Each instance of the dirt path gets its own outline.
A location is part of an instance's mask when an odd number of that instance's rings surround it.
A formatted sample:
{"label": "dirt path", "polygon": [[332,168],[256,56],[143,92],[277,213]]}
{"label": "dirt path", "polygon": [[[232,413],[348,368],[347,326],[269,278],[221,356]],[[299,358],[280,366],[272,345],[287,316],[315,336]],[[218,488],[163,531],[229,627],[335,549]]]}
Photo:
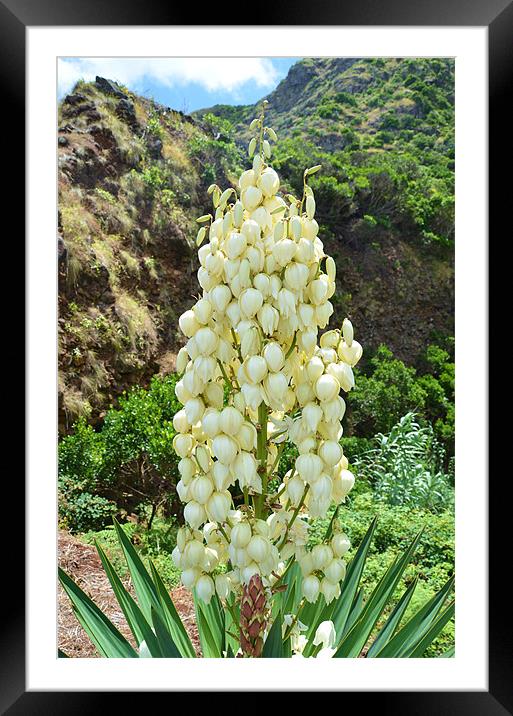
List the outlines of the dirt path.
{"label": "dirt path", "polygon": [[[59,551],[58,558],[59,564],[95,602],[133,646],[137,646],[104,572],[95,547],[84,544],[64,531],[59,531]],[[69,599],[59,584],[58,593],[58,647],[70,657],[87,658],[98,658],[99,654],[74,616]],[[190,592],[181,586],[171,591],[172,598],[198,654],[199,654],[199,642],[194,613],[194,608]],[[124,586],[134,595],[130,580],[124,580]]]}

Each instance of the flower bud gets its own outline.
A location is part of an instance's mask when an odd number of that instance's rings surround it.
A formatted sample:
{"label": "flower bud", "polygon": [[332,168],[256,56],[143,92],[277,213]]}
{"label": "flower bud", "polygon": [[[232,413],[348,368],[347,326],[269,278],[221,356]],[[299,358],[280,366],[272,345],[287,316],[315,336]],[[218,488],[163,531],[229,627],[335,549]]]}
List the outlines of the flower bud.
{"label": "flower bud", "polygon": [[341,558],[350,548],[351,544],[349,539],[345,533],[336,533],[332,538],[331,543],[331,547],[335,556]]}
{"label": "flower bud", "polygon": [[220,428],[223,433],[232,436],[236,436],[240,430],[244,421],[243,417],[237,409],[229,405],[228,407],[224,408],[220,415]]}
{"label": "flower bud", "polygon": [[340,559],[333,559],[324,569],[324,573],[327,580],[333,584],[337,584],[344,579],[346,572],[346,566],[344,561]]}
{"label": "flower bud", "polygon": [[193,460],[188,457],[184,457],[179,461],[178,465],[178,469],[181,476],[184,481],[188,483],[192,477],[196,474],[197,468]]}
{"label": "flower bud", "polygon": [[248,379],[252,384],[257,384],[261,382],[266,375],[268,370],[266,361],[262,356],[256,355],[250,357],[245,364],[245,372]]}
{"label": "flower bud", "polygon": [[212,438],[216,436],[221,430],[220,425],[220,413],[216,410],[212,408],[208,408],[204,413],[201,420],[202,428],[207,437]]}
{"label": "flower bud", "polygon": [[252,535],[251,525],[247,522],[243,521],[238,523],[234,525],[231,531],[231,542],[235,548],[240,549],[246,548],[249,543],[251,539]]}
{"label": "flower bud", "polygon": [[184,409],[182,409],[176,413],[173,418],[173,426],[176,432],[181,433],[185,433],[189,431],[190,427],[190,423],[188,422],[186,413]]}
{"label": "flower bud", "polygon": [[230,509],[231,501],[230,492],[214,492],[207,501],[206,506],[206,512],[209,518],[213,521],[222,523],[226,521],[227,516]]}
{"label": "flower bud", "polygon": [[242,191],[241,199],[244,207],[247,211],[252,212],[258,207],[262,200],[263,196],[261,189],[254,186],[249,186]]}
{"label": "flower bud", "polygon": [[321,583],[321,592],[323,595],[327,604],[329,604],[334,599],[339,597],[341,592],[339,584],[332,584],[328,579],[324,578]]}
{"label": "flower bud", "polygon": [[252,168],[251,170],[244,171],[241,175],[239,181],[239,187],[242,191],[250,186],[255,186],[257,178],[255,173]]}
{"label": "flower bud", "polygon": [[312,220],[315,214],[315,201],[313,197],[314,196],[307,196],[305,204],[306,212],[309,219]]}
{"label": "flower bud", "polygon": [[327,372],[331,375],[335,377],[344,391],[349,392],[355,385],[354,375],[351,366],[343,362],[331,363],[327,368]]}
{"label": "flower bud", "polygon": [[193,443],[192,437],[188,434],[177,434],[173,440],[173,448],[178,455],[183,458],[189,457],[192,451]]}
{"label": "flower bud", "polygon": [[220,313],[224,313],[232,297],[231,291],[228,286],[224,285],[219,285],[212,289],[210,296],[211,301],[214,309]]}
{"label": "flower bud", "polygon": [[291,503],[293,507],[297,507],[302,497],[305,488],[305,484],[299,476],[295,476],[288,481],[287,486],[287,493],[290,499]]}
{"label": "flower bud", "polygon": [[205,325],[209,321],[212,314],[212,305],[209,300],[204,298],[199,300],[192,309],[196,318],[198,322]]}
{"label": "flower bud", "polygon": [[212,442],[212,449],[215,456],[220,462],[226,465],[230,465],[236,458],[238,451],[237,443],[230,436],[221,434],[215,437]]}
{"label": "flower bud", "polygon": [[220,599],[226,599],[230,592],[230,582],[226,574],[218,574],[215,578],[215,589],[217,594]]}
{"label": "flower bud", "polygon": [[196,502],[201,505],[205,505],[213,491],[213,485],[210,479],[205,476],[197,476],[191,483],[190,493]]}
{"label": "flower bud", "polygon": [[222,492],[228,488],[232,480],[230,471],[229,467],[218,461],[213,464],[212,473],[213,481],[217,492]]}
{"label": "flower bud", "polygon": [[319,594],[320,590],[320,582],[318,578],[314,575],[310,575],[303,580],[303,586],[302,584],[303,593],[307,601],[311,603],[315,603]]}
{"label": "flower bud", "polygon": [[177,355],[176,362],[176,370],[178,374],[182,373],[186,370],[189,360],[189,356],[187,351],[185,347],[182,347],[179,351]]}
{"label": "flower bud", "polygon": [[188,310],[181,315],[179,319],[179,326],[182,332],[189,338],[195,334],[200,327],[200,325],[193,311],[192,310]]}
{"label": "flower bud", "polygon": [[248,288],[242,292],[239,298],[239,303],[242,314],[248,318],[251,318],[259,311],[263,304],[263,296],[256,288]]}
{"label": "flower bud", "polygon": [[204,523],[206,519],[206,515],[205,508],[201,505],[194,501],[190,501],[185,505],[184,512],[184,517],[186,521],[193,529],[197,529],[200,525]]}
{"label": "flower bud", "polygon": [[204,402],[199,398],[192,398],[185,403],[184,407],[184,411],[186,415],[188,421],[191,426],[198,422],[201,418],[205,410]]}
{"label": "flower bud", "polygon": [[198,464],[203,472],[206,473],[210,470],[212,463],[212,459],[209,451],[207,447],[203,445],[199,445],[196,449],[195,453],[195,457]]}
{"label": "flower bud", "polygon": [[363,354],[363,350],[361,345],[356,341],[352,340],[350,347],[346,342],[342,342],[339,347],[338,352],[340,358],[346,363],[352,367],[357,364]]}
{"label": "flower bud", "polygon": [[342,325],[342,330],[344,339],[348,347],[351,347],[353,341],[354,333],[352,324],[349,319],[345,318]]}
{"label": "flower bud", "polygon": [[270,544],[265,538],[259,535],[254,535],[251,539],[246,548],[249,555],[252,560],[257,563],[260,563],[265,561],[269,555],[270,549]]}
{"label": "flower bud", "polygon": [[209,406],[213,407],[217,409],[221,409],[223,405],[224,396],[224,392],[223,385],[216,383],[210,383],[204,388],[203,395],[207,402]]}
{"label": "flower bud", "polygon": [[319,570],[323,570],[333,559],[333,553],[331,549],[328,545],[322,544],[316,544],[313,548],[311,553],[314,569]]}
{"label": "flower bud", "polygon": [[256,447],[257,435],[255,427],[249,422],[244,422],[237,436],[237,439],[242,450],[250,452]]}
{"label": "flower bud", "polygon": [[197,595],[201,600],[207,604],[209,603],[213,595],[215,590],[215,586],[213,581],[211,577],[207,575],[201,575],[196,582],[195,586]]}
{"label": "flower bud", "polygon": [[199,569],[195,568],[190,568],[183,571],[181,575],[181,579],[182,583],[186,588],[191,589],[193,588],[200,575]]}
{"label": "flower bud", "polygon": [[280,183],[279,178],[277,174],[272,168],[268,167],[262,172],[257,181],[257,185],[263,192],[264,196],[268,197],[272,196],[278,192]]}
{"label": "flower bud", "polygon": [[280,316],[279,317],[278,311],[267,303],[265,303],[258,313],[258,319],[263,331],[266,336],[271,336],[277,328]]}
{"label": "flower bud", "polygon": [[336,642],[336,631],[332,621],[322,621],[317,628],[313,641],[313,645],[316,646],[322,645],[322,648],[327,649],[333,649]]}
{"label": "flower bud", "polygon": [[295,462],[295,467],[299,475],[307,482],[312,482],[319,477],[322,471],[323,465],[322,461],[319,456],[312,453],[299,455]]}
{"label": "flower bud", "polygon": [[236,228],[240,228],[243,222],[244,210],[241,201],[237,200],[234,205],[233,210],[233,223]]}
{"label": "flower bud", "polygon": [[323,442],[319,449],[319,455],[325,464],[331,467],[335,466],[340,460],[342,456],[342,449],[339,443],[334,441],[326,440],[328,441]]}
{"label": "flower bud", "polygon": [[336,378],[329,374],[323,374],[317,380],[314,389],[317,397],[321,402],[333,400],[338,395],[340,388],[340,384]]}

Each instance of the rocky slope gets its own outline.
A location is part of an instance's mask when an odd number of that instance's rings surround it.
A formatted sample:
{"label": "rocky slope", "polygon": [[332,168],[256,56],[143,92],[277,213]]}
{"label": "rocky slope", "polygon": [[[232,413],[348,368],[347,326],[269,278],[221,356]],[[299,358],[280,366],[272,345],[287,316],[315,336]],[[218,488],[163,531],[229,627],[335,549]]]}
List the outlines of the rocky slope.
{"label": "rocky slope", "polygon": [[64,433],[79,415],[96,421],[121,392],[132,384],[146,384],[155,372],[172,370],[177,346],[177,318],[197,290],[194,261],[188,237],[193,236],[195,216],[203,212],[207,186],[215,172],[227,183],[223,147],[209,146],[212,138],[196,120],[160,106],[100,78],[94,83],[81,83],[62,102],[59,109],[58,155],[59,177],[59,423]]}
{"label": "rocky slope", "polygon": [[[134,384],[146,385],[152,373],[172,371],[179,342],[176,320],[198,290],[195,259],[190,242],[196,231],[194,219],[209,206],[206,188],[215,179],[220,186],[232,183],[244,162],[244,134],[247,122],[255,115],[256,107],[216,107],[189,117],[154,103],[100,77],[93,83],[79,83],[59,106],[59,396],[60,430],[65,433],[80,414],[95,422],[123,390]],[[317,60],[299,62],[270,97],[269,122],[280,134],[274,165],[283,176],[283,190],[299,191],[303,167],[323,163],[315,188],[323,240],[338,264],[338,290],[334,299],[336,322],[349,312],[358,328],[359,337],[369,351],[384,341],[402,358],[412,363],[434,334],[453,332],[452,187],[452,66],[425,60],[413,66],[406,60]]]}

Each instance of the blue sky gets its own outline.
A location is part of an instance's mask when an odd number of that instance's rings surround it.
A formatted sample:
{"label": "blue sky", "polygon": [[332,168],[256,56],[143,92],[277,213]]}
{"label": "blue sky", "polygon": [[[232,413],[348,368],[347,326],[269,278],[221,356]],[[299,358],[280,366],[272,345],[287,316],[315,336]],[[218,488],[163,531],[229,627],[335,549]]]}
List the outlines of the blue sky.
{"label": "blue sky", "polygon": [[59,98],[70,92],[77,79],[93,80],[97,74],[120,82],[136,93],[150,97],[162,104],[187,113],[219,103],[230,104],[252,104],[273,90],[289,69],[299,58],[134,58],[79,58],[63,57],[58,60],[58,94]]}

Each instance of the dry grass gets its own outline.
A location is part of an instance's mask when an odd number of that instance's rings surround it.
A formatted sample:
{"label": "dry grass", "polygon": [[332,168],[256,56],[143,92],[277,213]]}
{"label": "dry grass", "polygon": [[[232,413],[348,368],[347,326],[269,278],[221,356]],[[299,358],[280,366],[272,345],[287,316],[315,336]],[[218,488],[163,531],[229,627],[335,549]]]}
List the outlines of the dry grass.
{"label": "dry grass", "polygon": [[116,297],[116,313],[120,321],[125,327],[133,349],[136,348],[137,339],[143,339],[147,346],[148,352],[158,339],[157,333],[154,322],[148,308],[126,292],[120,292]]}
{"label": "dry grass", "polygon": [[[121,610],[108,581],[95,548],[84,544],[64,531],[59,531],[58,556],[59,566],[66,571],[108,617],[133,646],[137,647]],[[70,602],[62,587],[59,584],[58,595],[58,647],[71,658],[99,658],[99,654],[74,616]],[[199,639],[194,614],[194,608],[190,592],[181,586],[171,591],[172,599],[195,648],[198,655],[200,655]],[[125,588],[135,597],[133,587],[129,579],[124,581]]]}

